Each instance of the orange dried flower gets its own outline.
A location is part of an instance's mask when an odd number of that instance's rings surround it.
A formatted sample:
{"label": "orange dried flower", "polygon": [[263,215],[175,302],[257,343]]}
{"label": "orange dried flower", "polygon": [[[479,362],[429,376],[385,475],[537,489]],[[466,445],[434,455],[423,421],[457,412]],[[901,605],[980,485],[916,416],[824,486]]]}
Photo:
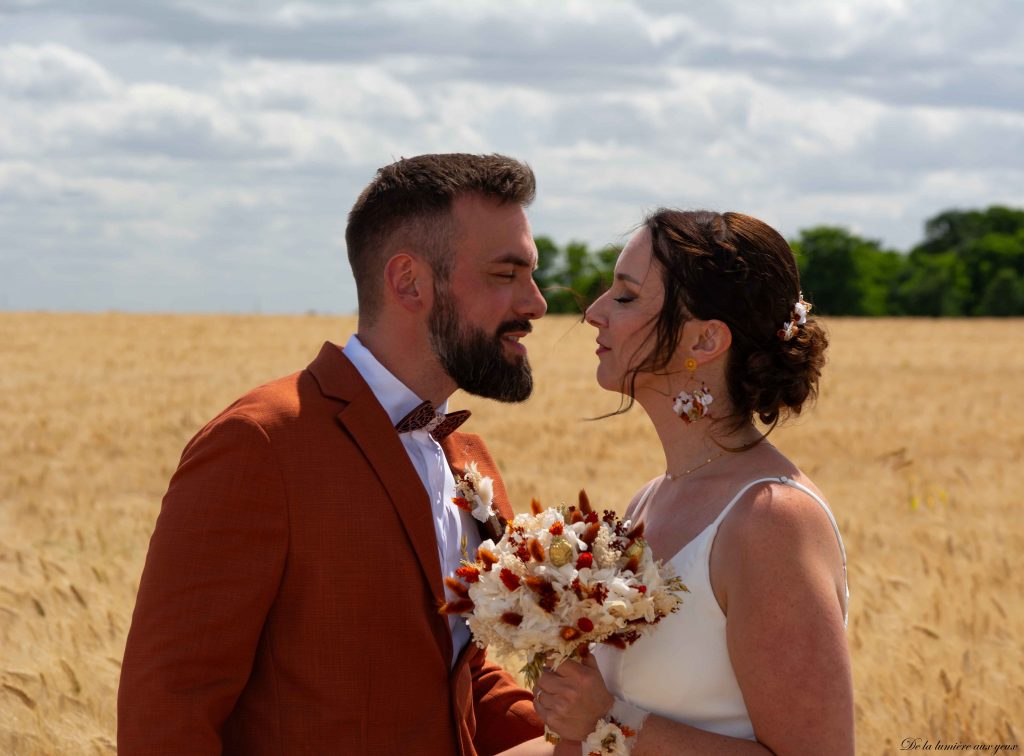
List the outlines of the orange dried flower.
{"label": "orange dried flower", "polygon": [[543,547],[539,541],[535,538],[531,538],[529,542],[529,552],[531,557],[538,562],[545,562],[545,552]]}
{"label": "orange dried flower", "polygon": [[490,571],[491,567],[498,562],[498,558],[494,553],[487,549],[480,547],[477,551],[477,561],[484,563],[484,571]]}
{"label": "orange dried flower", "polygon": [[462,598],[468,598],[469,590],[467,586],[459,580],[451,577],[445,577],[444,580],[445,585],[454,593]]}
{"label": "orange dried flower", "polygon": [[463,497],[459,496],[451,499],[452,502],[459,508],[464,510],[468,512],[472,512],[473,508],[471,504],[468,500]]}
{"label": "orange dried flower", "polygon": [[579,493],[579,507],[584,515],[588,514],[593,511],[588,496],[582,488]]}
{"label": "orange dried flower", "polygon": [[624,724],[618,723],[618,728],[622,731],[623,735],[627,738],[636,736],[636,731]]}
{"label": "orange dried flower", "polygon": [[645,523],[641,521],[626,534],[626,537],[631,540],[635,540],[640,538],[643,534],[645,529]]}
{"label": "orange dried flower", "polygon": [[589,545],[592,545],[596,539],[600,529],[600,523],[596,522],[590,522],[579,538]]}
{"label": "orange dried flower", "polygon": [[624,568],[624,569],[635,573],[638,568],[639,564],[639,557],[635,555],[629,559]]}
{"label": "orange dried flower", "polygon": [[580,637],[581,633],[579,629],[568,626],[562,626],[560,633],[561,637],[566,641],[570,641]]}
{"label": "orange dried flower", "polygon": [[541,503],[535,498],[531,498],[530,507],[533,515],[538,515],[542,513],[543,509]]}
{"label": "orange dried flower", "polygon": [[438,611],[443,615],[460,614],[468,613],[473,610],[475,606],[473,601],[467,598],[463,598],[443,604]]}
{"label": "orange dried flower", "polygon": [[584,517],[582,513],[577,509],[573,508],[570,514],[570,523],[573,524],[584,521]]}
{"label": "orange dried flower", "polygon": [[549,528],[549,532],[553,535],[562,535],[564,531],[563,522],[557,521]]}
{"label": "orange dried flower", "polygon": [[538,592],[542,591],[545,587],[550,585],[548,581],[545,578],[537,576],[527,576],[524,581],[527,586],[531,589]]}

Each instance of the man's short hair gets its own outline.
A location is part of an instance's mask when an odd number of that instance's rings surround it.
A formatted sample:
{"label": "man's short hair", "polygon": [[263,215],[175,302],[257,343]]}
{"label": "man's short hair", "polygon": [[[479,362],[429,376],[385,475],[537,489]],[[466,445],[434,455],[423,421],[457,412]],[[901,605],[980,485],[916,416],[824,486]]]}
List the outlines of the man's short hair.
{"label": "man's short hair", "polygon": [[527,206],[535,197],[535,178],[532,170],[526,163],[501,155],[429,154],[403,159],[379,169],[374,179],[362,192],[349,213],[346,234],[347,251],[356,284],[360,317],[373,321],[382,302],[383,290],[383,266],[398,248],[408,247],[427,260],[438,282],[448,280],[452,266],[451,243],[454,232],[451,211],[453,200],[461,194],[477,194]]}

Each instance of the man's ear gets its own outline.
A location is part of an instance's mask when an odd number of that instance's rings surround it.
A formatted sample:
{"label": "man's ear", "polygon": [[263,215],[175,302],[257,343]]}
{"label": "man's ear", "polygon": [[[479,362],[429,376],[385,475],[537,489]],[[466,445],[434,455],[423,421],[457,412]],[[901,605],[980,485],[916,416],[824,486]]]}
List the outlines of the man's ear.
{"label": "man's ear", "polygon": [[384,274],[385,289],[388,296],[404,309],[410,312],[418,312],[430,306],[432,291],[432,280],[423,262],[413,255],[404,252],[392,256],[385,265]]}
{"label": "man's ear", "polygon": [[709,362],[727,351],[731,345],[732,338],[731,331],[725,323],[719,320],[702,321],[697,331],[696,339],[692,347],[692,352],[699,363]]}

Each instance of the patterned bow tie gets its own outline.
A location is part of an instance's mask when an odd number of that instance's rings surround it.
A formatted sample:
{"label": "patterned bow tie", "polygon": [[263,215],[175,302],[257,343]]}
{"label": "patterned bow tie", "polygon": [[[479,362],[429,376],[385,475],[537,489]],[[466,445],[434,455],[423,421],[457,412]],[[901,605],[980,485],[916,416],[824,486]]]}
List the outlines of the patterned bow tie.
{"label": "patterned bow tie", "polygon": [[467,410],[460,410],[448,414],[438,413],[429,401],[424,401],[395,425],[398,434],[423,429],[430,433],[435,440],[439,442],[463,424],[472,414]]}

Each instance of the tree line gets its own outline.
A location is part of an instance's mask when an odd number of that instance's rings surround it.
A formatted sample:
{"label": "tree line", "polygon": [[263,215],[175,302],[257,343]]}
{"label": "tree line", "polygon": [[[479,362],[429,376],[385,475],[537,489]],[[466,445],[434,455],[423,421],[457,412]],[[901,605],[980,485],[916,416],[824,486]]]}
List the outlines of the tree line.
{"label": "tree line", "polygon": [[[906,252],[886,248],[881,241],[864,238],[838,226],[819,226],[801,230],[796,238],[788,240],[797,260],[805,297],[814,304],[816,314],[847,316],[1007,317],[1024,315],[1024,210],[992,205],[984,210],[947,210],[926,221],[923,240]],[[536,239],[539,257],[535,277],[547,300],[550,313],[578,313],[610,286],[616,259],[621,248],[612,246],[590,251],[585,243],[573,241],[561,247],[544,235]]]}

